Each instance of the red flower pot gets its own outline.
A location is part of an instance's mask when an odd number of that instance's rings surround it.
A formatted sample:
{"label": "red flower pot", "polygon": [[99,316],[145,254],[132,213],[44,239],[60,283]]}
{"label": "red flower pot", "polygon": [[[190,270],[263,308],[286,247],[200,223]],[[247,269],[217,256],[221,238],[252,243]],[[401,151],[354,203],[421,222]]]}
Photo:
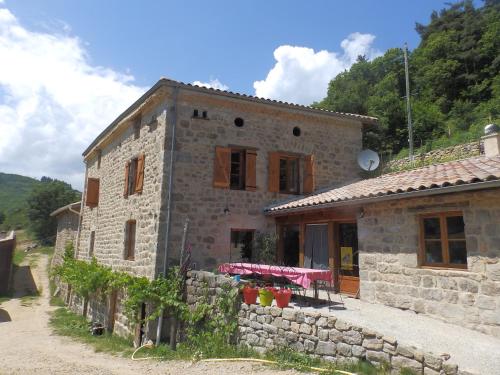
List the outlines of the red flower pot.
{"label": "red flower pot", "polygon": [[256,304],[256,302],[258,294],[258,288],[254,288],[246,286],[243,288],[243,292],[244,302],[247,304]]}
{"label": "red flower pot", "polygon": [[291,289],[275,289],[273,292],[277,305],[280,308],[284,308],[288,306],[290,302],[292,292]]}

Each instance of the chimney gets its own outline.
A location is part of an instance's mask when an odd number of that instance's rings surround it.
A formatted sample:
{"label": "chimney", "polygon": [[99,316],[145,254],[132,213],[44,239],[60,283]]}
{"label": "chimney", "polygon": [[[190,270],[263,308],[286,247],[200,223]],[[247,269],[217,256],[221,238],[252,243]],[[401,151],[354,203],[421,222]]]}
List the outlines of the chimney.
{"label": "chimney", "polygon": [[484,143],[484,152],[486,157],[491,157],[500,156],[500,126],[493,124],[489,124],[484,128],[485,135],[481,138]]}

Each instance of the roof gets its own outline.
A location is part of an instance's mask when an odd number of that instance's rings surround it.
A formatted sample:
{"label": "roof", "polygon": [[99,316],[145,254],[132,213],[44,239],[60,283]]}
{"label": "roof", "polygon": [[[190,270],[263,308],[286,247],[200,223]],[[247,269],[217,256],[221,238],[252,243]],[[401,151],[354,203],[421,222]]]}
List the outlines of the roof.
{"label": "roof", "polygon": [[363,180],[340,187],[318,192],[308,196],[265,208],[267,215],[284,211],[310,209],[317,207],[331,206],[345,204],[356,204],[383,198],[387,199],[395,199],[417,195],[451,192],[461,190],[472,190],[491,187],[500,187],[500,156],[490,158],[484,157],[472,158],[432,165],[412,170],[387,174],[374,178]]}
{"label": "roof", "polygon": [[56,216],[68,210],[76,214],[77,213],[73,211],[77,211],[80,212],[81,205],[81,201],[78,201],[59,208],[54,211],[49,215],[52,216]]}
{"label": "roof", "polygon": [[340,118],[344,118],[358,120],[365,124],[376,124],[378,120],[376,117],[347,113],[331,111],[298,104],[291,103],[232,92],[213,88],[209,88],[177,81],[163,77],[135,102],[112,122],[87,148],[83,153],[83,157],[87,155],[114,127],[138,108],[160,88],[164,86],[175,87],[180,87],[186,89],[239,99],[278,106],[291,108]]}

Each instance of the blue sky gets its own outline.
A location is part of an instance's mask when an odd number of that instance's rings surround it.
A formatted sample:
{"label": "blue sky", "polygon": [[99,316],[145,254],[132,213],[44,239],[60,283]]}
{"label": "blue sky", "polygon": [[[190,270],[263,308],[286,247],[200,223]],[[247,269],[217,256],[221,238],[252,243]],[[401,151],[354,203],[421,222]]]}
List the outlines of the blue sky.
{"label": "blue sky", "polygon": [[353,64],[360,53],[372,60],[390,47],[401,47],[406,40],[412,50],[419,41],[414,22],[428,23],[432,10],[445,7],[445,1],[430,0],[286,1],[282,0],[142,1],[94,0],[77,1],[59,0],[0,0],[0,135],[0,172],[15,173],[35,177],[48,176],[64,180],[81,189],[83,184],[84,168],[81,153],[104,128],[162,76],[189,83],[205,85],[258,96],[305,104],[324,98],[330,80]]}

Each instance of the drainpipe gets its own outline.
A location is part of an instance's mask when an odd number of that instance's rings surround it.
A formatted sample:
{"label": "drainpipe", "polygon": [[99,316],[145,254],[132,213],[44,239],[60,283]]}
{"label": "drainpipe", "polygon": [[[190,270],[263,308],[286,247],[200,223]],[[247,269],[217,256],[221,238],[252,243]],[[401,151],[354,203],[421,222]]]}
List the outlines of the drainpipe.
{"label": "drainpipe", "polygon": [[[165,242],[163,266],[163,275],[166,275],[168,268],[168,259],[171,216],[172,190],[173,186],[174,157],[175,139],[177,119],[177,99],[180,86],[177,85],[174,87],[173,102],[172,126],[170,151],[169,174],[167,200],[167,208],[166,227]],[[156,346],[160,345],[161,332],[162,328],[164,310],[162,310],[158,320],[156,338]],[[167,114],[168,116],[168,109]]]}

